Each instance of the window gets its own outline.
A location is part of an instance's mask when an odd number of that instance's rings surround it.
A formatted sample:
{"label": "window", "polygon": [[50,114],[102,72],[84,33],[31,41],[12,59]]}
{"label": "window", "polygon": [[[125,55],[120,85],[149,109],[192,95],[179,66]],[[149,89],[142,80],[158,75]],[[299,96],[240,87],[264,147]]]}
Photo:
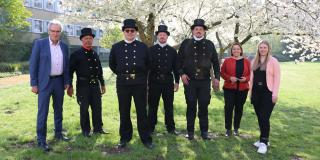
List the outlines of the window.
{"label": "window", "polygon": [[30,24],[29,25],[25,30],[25,31],[30,32],[32,32],[32,19],[28,18],[26,21]]}
{"label": "window", "polygon": [[55,12],[62,13],[63,13],[62,6],[62,1],[60,0],[56,0],[54,4],[55,6]]}
{"label": "window", "polygon": [[37,8],[41,8],[42,10],[43,6],[43,0],[33,0],[33,7]]}
{"label": "window", "polygon": [[31,7],[31,0],[24,0],[24,6],[29,7]]}
{"label": "window", "polygon": [[43,32],[48,32],[48,29],[49,21],[43,21]]}
{"label": "window", "polygon": [[33,32],[38,33],[42,33],[43,31],[43,21],[41,20],[33,20],[33,27],[32,25]]}
{"label": "window", "polygon": [[70,25],[66,25],[68,26],[65,26],[65,32],[66,32],[68,36],[72,36],[75,34],[73,32],[74,26]]}
{"label": "window", "polygon": [[80,36],[81,34],[81,26],[75,26],[74,29],[75,32],[74,33],[75,36]]}
{"label": "window", "polygon": [[45,0],[45,9],[49,11],[54,11],[54,1],[52,0]]}

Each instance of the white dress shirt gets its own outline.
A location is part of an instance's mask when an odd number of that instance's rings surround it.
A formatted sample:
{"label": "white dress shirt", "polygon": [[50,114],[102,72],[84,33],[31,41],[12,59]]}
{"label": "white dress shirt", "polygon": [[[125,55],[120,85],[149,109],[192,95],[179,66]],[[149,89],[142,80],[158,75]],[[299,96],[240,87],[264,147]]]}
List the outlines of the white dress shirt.
{"label": "white dress shirt", "polygon": [[64,74],[63,73],[63,54],[60,45],[60,40],[55,46],[49,37],[50,46],[51,60],[51,71],[50,76],[55,76]]}

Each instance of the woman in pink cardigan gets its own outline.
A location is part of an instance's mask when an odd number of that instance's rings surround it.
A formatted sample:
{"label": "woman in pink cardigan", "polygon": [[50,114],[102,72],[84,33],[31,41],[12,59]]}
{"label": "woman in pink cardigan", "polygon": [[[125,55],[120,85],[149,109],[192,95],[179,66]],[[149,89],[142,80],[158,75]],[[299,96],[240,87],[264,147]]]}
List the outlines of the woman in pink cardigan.
{"label": "woman in pink cardigan", "polygon": [[254,143],[254,146],[258,147],[257,152],[263,154],[267,153],[267,147],[269,143],[270,121],[270,117],[273,109],[278,98],[279,87],[280,81],[280,69],[279,62],[275,58],[271,56],[271,49],[269,44],[266,40],[259,43],[257,52],[255,57],[252,62],[250,83],[251,95],[251,103],[253,104],[258,120],[260,131],[260,140]]}

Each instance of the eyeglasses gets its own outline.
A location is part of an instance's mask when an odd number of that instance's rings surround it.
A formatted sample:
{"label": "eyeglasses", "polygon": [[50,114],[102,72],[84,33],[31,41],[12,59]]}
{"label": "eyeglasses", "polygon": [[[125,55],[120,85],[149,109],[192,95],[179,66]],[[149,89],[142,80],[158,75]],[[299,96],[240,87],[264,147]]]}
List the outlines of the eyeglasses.
{"label": "eyeglasses", "polygon": [[60,33],[62,31],[58,30],[50,30],[50,32],[55,33]]}
{"label": "eyeglasses", "polygon": [[123,30],[127,33],[129,33],[129,32],[133,33],[137,30],[131,29],[130,29]]}

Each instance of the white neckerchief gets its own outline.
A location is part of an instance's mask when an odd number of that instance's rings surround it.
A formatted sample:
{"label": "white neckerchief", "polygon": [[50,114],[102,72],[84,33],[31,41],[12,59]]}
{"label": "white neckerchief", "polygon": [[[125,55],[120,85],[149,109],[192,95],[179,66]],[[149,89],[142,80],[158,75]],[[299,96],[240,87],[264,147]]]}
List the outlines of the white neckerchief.
{"label": "white neckerchief", "polygon": [[160,43],[157,39],[156,43],[162,47],[162,48],[166,46],[168,44],[166,43]]}
{"label": "white neckerchief", "polygon": [[125,42],[130,44],[131,43],[135,41],[135,39],[131,41],[130,41],[126,39],[124,39]]}
{"label": "white neckerchief", "polygon": [[200,38],[198,38],[195,36],[192,37],[197,41],[201,41],[200,40],[204,39],[204,36]]}

